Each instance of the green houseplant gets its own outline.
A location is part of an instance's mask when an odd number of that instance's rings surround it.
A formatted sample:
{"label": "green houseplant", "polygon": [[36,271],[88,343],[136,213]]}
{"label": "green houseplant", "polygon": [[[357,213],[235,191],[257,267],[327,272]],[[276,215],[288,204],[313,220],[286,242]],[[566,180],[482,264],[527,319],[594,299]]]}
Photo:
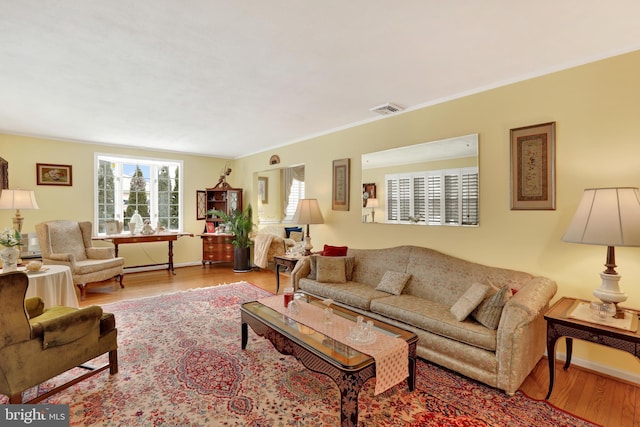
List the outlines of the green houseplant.
{"label": "green houseplant", "polygon": [[231,214],[218,210],[210,210],[208,213],[222,219],[226,226],[227,231],[234,234],[234,238],[232,242],[234,246],[234,271],[239,272],[251,271],[250,256],[250,248],[253,243],[250,237],[250,235],[254,228],[252,212],[252,208],[250,203],[245,211],[235,210]]}

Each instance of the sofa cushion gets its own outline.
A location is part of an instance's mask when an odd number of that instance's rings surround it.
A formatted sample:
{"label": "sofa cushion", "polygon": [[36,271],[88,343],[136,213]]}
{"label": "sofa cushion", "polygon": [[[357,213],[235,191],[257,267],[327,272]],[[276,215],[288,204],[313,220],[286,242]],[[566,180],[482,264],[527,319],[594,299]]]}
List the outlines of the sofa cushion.
{"label": "sofa cushion", "polygon": [[325,256],[331,257],[338,256],[346,256],[348,251],[348,247],[346,246],[334,246],[326,245],[325,243],[322,254]]}
{"label": "sofa cushion", "polygon": [[284,227],[285,235],[286,238],[290,238],[291,236],[290,237],[291,232],[303,232],[303,231],[302,227],[298,227]]}
{"label": "sofa cushion", "polygon": [[[338,257],[344,260],[345,266],[345,277],[346,281],[351,281],[354,267],[355,260],[353,256],[348,256],[344,257]],[[323,256],[317,255],[313,255],[309,257],[309,266],[310,270],[307,278],[314,280],[318,279],[317,278],[317,260]]]}
{"label": "sofa cushion", "polygon": [[329,298],[337,302],[361,309],[365,310],[369,310],[371,301],[377,298],[388,297],[388,293],[377,291],[372,287],[367,285],[356,282],[336,283],[321,283],[317,281],[306,278],[302,278],[299,282],[299,289],[324,299]]}
{"label": "sofa cushion", "polygon": [[345,262],[342,257],[318,257],[316,268],[317,268],[316,275],[317,281],[328,283],[346,283]]}
{"label": "sofa cushion", "polygon": [[483,300],[489,289],[488,286],[478,283],[471,284],[471,286],[450,309],[451,312],[458,321],[464,320],[472,311],[478,307]]}
{"label": "sofa cushion", "polygon": [[393,295],[382,298],[372,299],[370,306],[370,311],[398,321],[406,323],[435,334],[490,351],[495,351],[497,332],[469,319],[460,322],[455,319],[448,306],[413,296],[404,294],[397,296]]}
{"label": "sofa cushion", "polygon": [[377,290],[390,293],[396,295],[400,295],[405,286],[407,282],[411,277],[411,274],[393,271],[387,271],[382,278],[375,289]]}
{"label": "sofa cushion", "polygon": [[509,298],[511,297],[511,290],[507,285],[500,288],[493,286],[489,290],[489,294],[472,313],[472,315],[478,322],[491,329],[497,329],[502,313],[504,306]]}

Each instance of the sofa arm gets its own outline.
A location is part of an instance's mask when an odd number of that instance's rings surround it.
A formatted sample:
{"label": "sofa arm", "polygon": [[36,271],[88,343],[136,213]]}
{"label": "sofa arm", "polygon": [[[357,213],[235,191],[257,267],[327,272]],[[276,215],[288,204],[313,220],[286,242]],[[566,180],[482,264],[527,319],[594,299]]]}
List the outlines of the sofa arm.
{"label": "sofa arm", "polygon": [[544,277],[534,277],[519,290],[505,305],[497,332],[496,355],[498,362],[498,387],[506,391],[509,396],[513,394],[535,366],[544,353],[546,346],[545,322],[543,316],[557,290],[556,282]]}
{"label": "sofa arm", "polygon": [[294,268],[291,273],[291,283],[294,290],[298,290],[298,285],[301,278],[307,277],[310,271],[310,262],[309,257],[305,256],[306,257],[301,257]]}
{"label": "sofa arm", "polygon": [[93,247],[89,248],[86,248],[86,254],[89,259],[110,259],[115,258],[115,249],[112,247]]}

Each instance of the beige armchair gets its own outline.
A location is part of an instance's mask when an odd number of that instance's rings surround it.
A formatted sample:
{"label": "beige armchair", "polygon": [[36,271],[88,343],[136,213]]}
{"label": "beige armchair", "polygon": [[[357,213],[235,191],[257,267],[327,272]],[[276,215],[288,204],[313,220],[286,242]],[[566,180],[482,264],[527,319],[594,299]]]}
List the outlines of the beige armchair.
{"label": "beige armchair", "polygon": [[[117,347],[117,332],[114,315],[109,313],[104,313],[100,307],[93,306],[80,309],[58,306],[44,309],[44,303],[39,297],[25,298],[28,285],[28,276],[22,272],[0,273],[0,393],[9,396],[9,403],[13,404],[38,402],[88,377],[109,368],[111,375],[118,372]],[[23,392],[80,365],[89,371],[53,389],[26,402],[21,401]],[[99,367],[89,367],[82,364],[108,352],[110,361]]]}
{"label": "beige armchair", "polygon": [[92,247],[92,223],[87,221],[81,222],[59,220],[41,223],[35,226],[38,237],[44,264],[51,264],[66,265],[70,267],[74,282],[80,290],[82,300],[85,296],[85,289],[88,283],[98,282],[114,278],[119,280],[120,288],[124,287],[122,282],[124,263],[124,258],[115,256],[114,248],[105,247]]}

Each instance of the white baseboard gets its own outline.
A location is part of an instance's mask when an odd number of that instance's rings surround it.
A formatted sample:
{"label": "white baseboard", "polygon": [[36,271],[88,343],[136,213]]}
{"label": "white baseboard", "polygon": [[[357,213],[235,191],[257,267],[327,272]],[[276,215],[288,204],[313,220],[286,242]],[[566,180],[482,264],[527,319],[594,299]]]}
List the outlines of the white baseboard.
{"label": "white baseboard", "polygon": [[[155,266],[141,267],[125,267],[125,274],[130,273],[150,271],[161,270],[167,270],[169,266],[165,265],[153,265]],[[196,266],[203,264],[200,262],[190,262],[187,263],[174,264],[174,269],[179,267]]]}
{"label": "white baseboard", "polygon": [[[640,375],[614,368],[587,360],[571,356],[571,364],[600,373],[629,382],[640,385]],[[558,352],[556,358],[559,361],[566,361],[566,354],[564,353]],[[544,355],[547,355],[546,351]]]}

